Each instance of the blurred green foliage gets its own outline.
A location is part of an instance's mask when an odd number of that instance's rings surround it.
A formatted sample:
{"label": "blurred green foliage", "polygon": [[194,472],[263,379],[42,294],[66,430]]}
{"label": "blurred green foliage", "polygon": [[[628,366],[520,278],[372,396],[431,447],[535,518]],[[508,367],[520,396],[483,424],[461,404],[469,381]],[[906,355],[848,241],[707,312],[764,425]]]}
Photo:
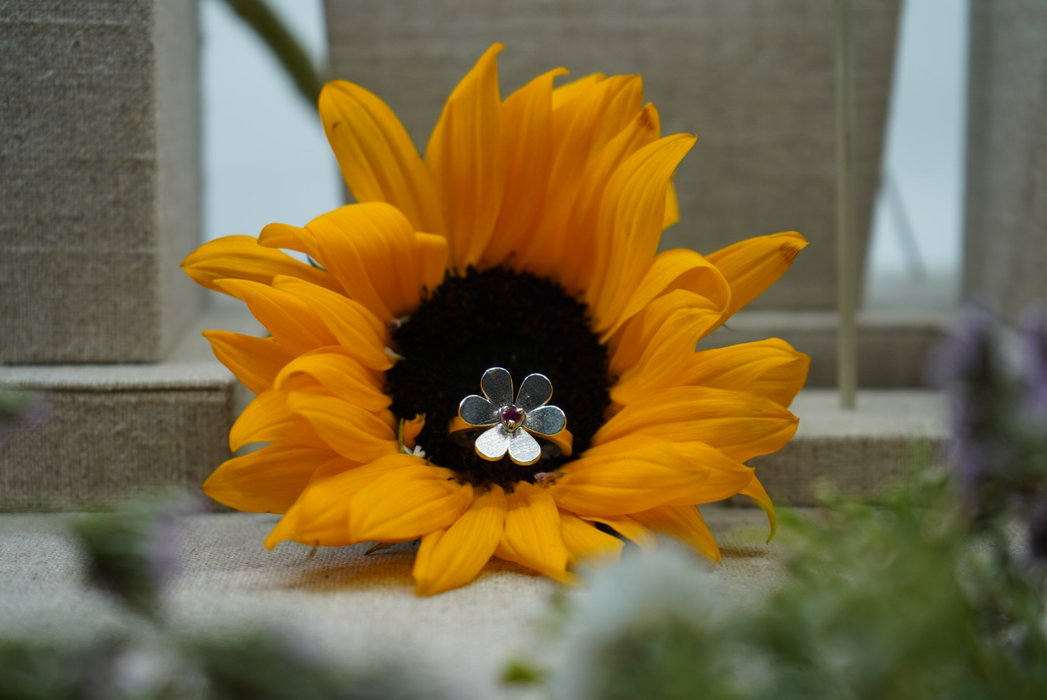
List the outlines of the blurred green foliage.
{"label": "blurred green foliage", "polygon": [[411,675],[398,668],[373,668],[365,671],[336,668],[301,641],[263,629],[216,629],[211,637],[206,629],[188,635],[170,625],[164,617],[164,586],[178,570],[178,533],[183,517],[194,510],[183,501],[147,498],[122,511],[78,516],[70,520],[71,528],[84,553],[88,582],[111,597],[117,609],[130,620],[127,633],[108,633],[82,645],[66,645],[23,639],[3,639],[0,629],[0,700],[247,700],[407,700],[436,697],[431,688],[422,695]]}
{"label": "blurred green foliage", "polygon": [[[1020,528],[1002,523],[994,535],[972,527],[967,513],[956,498],[949,473],[921,468],[909,484],[891,491],[882,505],[861,504],[823,491],[823,507],[816,511],[781,513],[787,574],[781,587],[760,605],[742,604],[717,589],[715,576],[688,568],[685,575],[671,568],[639,593],[603,597],[603,608],[565,609],[559,634],[563,644],[545,687],[553,696],[565,699],[737,700],[1026,699],[1047,697],[1047,640],[1044,633],[1043,566],[1026,554]],[[662,605],[649,600],[664,593],[666,576],[692,576],[690,597],[668,596]],[[627,574],[615,569],[597,573],[596,578],[622,577]],[[587,649],[570,648],[583,639]]]}

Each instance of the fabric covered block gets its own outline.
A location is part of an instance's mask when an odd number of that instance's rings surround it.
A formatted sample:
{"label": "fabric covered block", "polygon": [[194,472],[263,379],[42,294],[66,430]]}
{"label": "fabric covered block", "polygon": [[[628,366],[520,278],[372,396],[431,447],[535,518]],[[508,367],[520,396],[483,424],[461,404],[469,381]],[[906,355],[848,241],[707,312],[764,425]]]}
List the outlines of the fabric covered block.
{"label": "fabric covered block", "polygon": [[196,2],[154,0],[97,0],[89,3],[48,0],[11,0],[0,4],[0,220],[0,363],[135,362],[160,360],[201,303],[202,293],[178,269],[179,261],[193,249],[199,240],[199,183],[198,46]]}

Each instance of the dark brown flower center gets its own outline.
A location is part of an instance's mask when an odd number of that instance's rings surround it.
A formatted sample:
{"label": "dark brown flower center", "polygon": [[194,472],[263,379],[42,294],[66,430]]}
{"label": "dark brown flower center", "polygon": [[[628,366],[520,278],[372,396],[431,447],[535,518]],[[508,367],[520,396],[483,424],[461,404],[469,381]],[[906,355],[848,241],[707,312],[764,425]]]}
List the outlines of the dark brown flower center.
{"label": "dark brown flower center", "polygon": [[[474,485],[497,483],[508,487],[520,480],[534,482],[535,473],[552,471],[588,448],[609,404],[608,353],[590,328],[587,307],[550,281],[532,275],[496,268],[479,273],[471,268],[462,276],[449,275],[441,286],[392,334],[396,351],[405,358],[387,372],[387,390],[393,399],[391,409],[396,416],[407,419],[425,413],[426,425],[416,440],[434,464],[456,471]],[[448,424],[457,414],[459,402],[467,395],[480,393],[480,379],[486,369],[503,366],[512,374],[516,388],[529,373],[545,374],[555,389],[550,403],[562,408],[567,417],[567,427],[574,436],[573,457],[545,457],[531,466],[516,465],[507,457],[492,463],[477,456],[471,441],[461,444],[448,434]]]}

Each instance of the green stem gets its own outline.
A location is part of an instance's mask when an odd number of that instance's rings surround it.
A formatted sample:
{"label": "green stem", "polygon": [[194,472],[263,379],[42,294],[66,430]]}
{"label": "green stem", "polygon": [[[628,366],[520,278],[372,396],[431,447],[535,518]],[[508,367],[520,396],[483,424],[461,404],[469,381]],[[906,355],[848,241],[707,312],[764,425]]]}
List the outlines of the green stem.
{"label": "green stem", "polygon": [[318,106],[318,98],[324,82],[318,69],[312,62],[301,44],[264,0],[225,0],[226,4],[249,25],[270,48],[293,80],[300,94],[315,110]]}

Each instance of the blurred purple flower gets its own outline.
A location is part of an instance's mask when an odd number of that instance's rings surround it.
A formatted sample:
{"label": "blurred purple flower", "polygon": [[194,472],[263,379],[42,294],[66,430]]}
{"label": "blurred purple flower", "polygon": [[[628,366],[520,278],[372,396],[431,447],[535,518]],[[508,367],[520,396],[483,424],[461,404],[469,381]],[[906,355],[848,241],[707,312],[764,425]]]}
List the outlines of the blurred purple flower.
{"label": "blurred purple flower", "polygon": [[0,387],[0,452],[16,428],[22,427],[37,428],[44,424],[50,415],[50,407],[40,394],[14,389]]}
{"label": "blurred purple flower", "polygon": [[953,459],[960,488],[969,500],[977,500],[979,490],[1002,471],[1007,460],[1009,450],[999,439],[997,408],[997,394],[1000,380],[993,322],[985,312],[969,308],[932,358],[928,373],[933,383],[944,389],[949,403]]}
{"label": "blurred purple flower", "polygon": [[1022,372],[1025,385],[1026,398],[1030,409],[1041,418],[1047,416],[1047,314],[1042,307],[1033,307],[1026,315],[1022,336]]}

